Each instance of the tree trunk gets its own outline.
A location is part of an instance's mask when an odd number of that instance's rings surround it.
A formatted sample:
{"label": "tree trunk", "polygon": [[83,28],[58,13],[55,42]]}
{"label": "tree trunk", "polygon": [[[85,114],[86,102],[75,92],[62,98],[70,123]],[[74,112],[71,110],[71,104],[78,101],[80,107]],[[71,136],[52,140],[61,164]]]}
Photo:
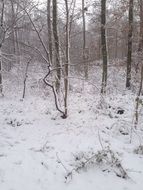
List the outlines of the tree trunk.
{"label": "tree trunk", "polygon": [[69,80],[68,82],[69,65],[70,60],[69,53],[69,42],[70,44],[69,37],[70,32],[69,29],[69,15],[68,2],[69,1],[65,0],[66,12],[66,50],[65,54],[66,58],[65,69],[65,74],[64,78],[65,92],[64,100],[65,114],[65,118],[66,118],[68,114],[68,110],[67,106],[68,102],[67,104],[68,100],[68,84]]}
{"label": "tree trunk", "polygon": [[118,31],[116,29],[115,34],[115,59],[119,58],[118,57]]}
{"label": "tree trunk", "polygon": [[11,4],[12,18],[12,36],[13,40],[12,38],[13,42],[13,50],[14,56],[16,54],[16,50],[15,39],[15,28],[14,30],[15,22],[15,14],[14,7],[13,0],[11,0]]}
{"label": "tree trunk", "polygon": [[139,1],[140,11],[140,28],[139,41],[139,45],[138,50],[139,52],[143,51],[143,0],[141,0]]}
{"label": "tree trunk", "polygon": [[86,61],[86,51],[85,53],[86,47],[86,28],[85,13],[85,9],[86,11],[85,6],[85,0],[82,0],[82,13],[83,27],[83,59],[84,69],[85,79],[88,79],[88,63]]}
{"label": "tree trunk", "polygon": [[0,45],[0,94],[1,96],[3,92],[2,79],[2,58],[1,55],[2,57],[1,47]]}
{"label": "tree trunk", "polygon": [[[143,1],[141,0],[139,1],[140,11],[140,30],[139,41],[138,54],[139,58],[137,67],[138,67],[140,62],[141,64],[141,74],[140,85],[138,93],[136,100],[136,104],[135,115],[135,128],[137,128],[139,116],[139,111],[140,97],[142,93],[143,77],[143,60],[142,56],[143,48]],[[138,68],[137,69],[138,71]]]}
{"label": "tree trunk", "polygon": [[23,93],[22,98],[24,99],[25,98],[26,90],[26,84],[28,76],[28,70],[31,60],[32,62],[33,57],[30,57],[30,58],[27,62],[26,64],[25,75],[23,83]]}
{"label": "tree trunk", "polygon": [[132,45],[133,29],[133,4],[134,0],[129,0],[129,25],[128,40],[128,45],[127,60],[127,67],[126,82],[126,88],[130,89],[131,87],[131,72],[132,56]]}
{"label": "tree trunk", "polygon": [[52,62],[53,53],[52,50],[52,30],[51,15],[51,0],[47,0],[47,20],[48,34],[48,48],[50,56],[51,64]]}
{"label": "tree trunk", "polygon": [[106,0],[101,0],[101,43],[102,53],[103,67],[102,80],[101,93],[104,94],[106,93],[107,79],[107,61],[108,63],[107,55],[107,51],[106,36]]}
{"label": "tree trunk", "polygon": [[59,38],[58,34],[57,21],[57,0],[53,0],[53,34],[54,38],[55,52],[55,60],[57,69],[56,84],[56,90],[58,93],[60,88],[61,72],[60,58],[59,45]]}
{"label": "tree trunk", "polygon": [[13,52],[16,56],[17,54],[17,63],[19,66],[20,60],[20,49],[18,39],[18,32],[16,26],[17,25],[16,20],[17,10],[18,12],[17,8],[15,11],[14,5],[15,5],[13,0],[11,0],[11,4],[12,18],[12,30],[13,44]]}
{"label": "tree trunk", "polygon": [[141,72],[140,85],[138,93],[136,100],[135,114],[135,120],[134,127],[137,128],[139,116],[139,112],[138,109],[139,111],[140,98],[142,90],[143,82],[143,64],[141,67]]}
{"label": "tree trunk", "polygon": [[0,39],[0,94],[3,95],[3,91],[2,78],[3,80],[2,75],[2,46],[4,41],[5,35],[3,25],[4,10],[4,0],[1,0],[2,8],[1,13],[0,17],[1,15],[0,22],[0,36],[1,34]]}

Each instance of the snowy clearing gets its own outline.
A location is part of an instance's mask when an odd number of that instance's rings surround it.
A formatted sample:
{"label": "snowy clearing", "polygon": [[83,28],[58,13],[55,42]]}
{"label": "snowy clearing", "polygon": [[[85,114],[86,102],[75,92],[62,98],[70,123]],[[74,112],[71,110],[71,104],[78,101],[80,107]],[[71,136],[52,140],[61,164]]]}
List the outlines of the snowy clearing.
{"label": "snowy clearing", "polygon": [[[122,105],[125,110],[125,114],[117,114],[117,109],[108,108],[100,109],[100,98],[97,96],[95,101],[93,95],[86,93],[83,98],[79,93],[74,94],[74,99],[71,97],[70,115],[66,120],[62,119],[54,109],[50,100],[41,98],[29,98],[23,101],[18,99],[12,100],[6,98],[2,98],[0,104],[0,179],[0,189],[5,190],[59,190],[67,189],[74,190],[88,189],[109,190],[115,189],[120,190],[142,190],[143,168],[143,155],[134,153],[134,150],[141,144],[140,140],[143,135],[142,129],[139,129],[132,133],[132,143],[130,143],[131,129],[132,122],[131,118],[134,110],[133,103],[134,97],[131,95],[122,95],[112,99],[108,97],[107,102],[109,102],[117,108]],[[128,179],[124,179],[116,175],[117,173],[116,168],[112,168],[106,163],[95,163],[86,167],[81,168],[78,172],[73,170],[76,166],[87,154],[88,157],[107,147],[109,147],[117,156],[129,177]],[[72,171],[72,175],[68,174]]]}

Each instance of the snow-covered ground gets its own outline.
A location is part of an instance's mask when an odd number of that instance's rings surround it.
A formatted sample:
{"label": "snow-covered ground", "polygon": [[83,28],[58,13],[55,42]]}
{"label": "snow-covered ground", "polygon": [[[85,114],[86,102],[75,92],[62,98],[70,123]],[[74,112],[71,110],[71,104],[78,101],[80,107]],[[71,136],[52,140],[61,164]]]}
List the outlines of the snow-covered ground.
{"label": "snow-covered ground", "polygon": [[[67,189],[72,190],[114,190],[143,190],[142,182],[143,178],[143,155],[133,152],[139,145],[143,145],[143,138],[142,113],[140,113],[139,126],[137,130],[131,130],[133,125],[135,97],[133,94],[124,92],[117,95],[110,95],[103,98],[93,92],[97,90],[85,87],[84,92],[72,92],[70,96],[69,105],[69,117],[66,119],[62,119],[55,109],[52,98],[50,96],[46,98],[36,96],[32,97],[27,97],[23,102],[17,97],[10,98],[8,95],[0,99],[0,190],[63,190]],[[118,170],[115,165],[107,162],[93,162],[82,167],[76,172],[77,167],[88,158],[89,159],[94,155],[107,150],[111,150],[119,160],[128,177],[125,179],[120,176],[117,176]],[[119,108],[124,110],[124,114],[118,114]]]}

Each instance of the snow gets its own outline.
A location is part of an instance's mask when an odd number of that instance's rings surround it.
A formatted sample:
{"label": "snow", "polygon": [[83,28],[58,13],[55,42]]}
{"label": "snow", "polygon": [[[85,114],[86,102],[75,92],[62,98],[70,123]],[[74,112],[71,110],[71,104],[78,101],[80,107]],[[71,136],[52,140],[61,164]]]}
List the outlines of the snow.
{"label": "snow", "polygon": [[[131,129],[133,125],[133,120],[135,99],[135,95],[131,93],[118,93],[118,96],[110,95],[103,100],[100,95],[94,94],[97,89],[91,89],[91,85],[85,84],[85,88],[84,92],[73,91],[69,98],[69,117],[66,119],[62,119],[55,109],[52,97],[50,95],[46,98],[42,96],[29,96],[23,101],[19,99],[19,95],[11,98],[8,95],[0,99],[0,190],[56,190],[84,190],[88,189],[93,190],[110,190],[114,189],[119,190],[142,190],[143,168],[143,155],[135,154],[134,151],[142,142],[143,137],[142,120],[139,121],[139,128],[132,133],[132,142],[130,142],[131,138]],[[74,171],[72,177],[67,180],[65,178],[68,172],[72,171],[76,165],[75,156],[81,154],[85,154],[89,155],[100,151],[105,148],[108,147],[117,154],[122,165],[127,172],[129,178],[125,179],[118,177],[112,169],[108,170],[109,166],[97,164],[82,169],[78,172]],[[125,114],[116,114],[119,107],[125,110]],[[107,106],[112,104],[112,108]],[[123,131],[125,135],[121,133]]]}

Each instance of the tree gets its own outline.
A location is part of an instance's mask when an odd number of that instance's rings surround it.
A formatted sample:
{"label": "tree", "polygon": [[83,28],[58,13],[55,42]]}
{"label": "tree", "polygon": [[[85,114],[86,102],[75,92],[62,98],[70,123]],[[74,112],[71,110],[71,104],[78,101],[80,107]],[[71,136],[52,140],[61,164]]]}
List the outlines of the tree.
{"label": "tree", "polygon": [[139,117],[139,109],[140,101],[140,97],[142,94],[143,78],[143,57],[142,59],[143,53],[142,55],[143,51],[143,1],[141,0],[139,0],[140,16],[140,21],[139,36],[139,43],[138,50],[139,60],[141,67],[140,66],[141,70],[140,83],[140,84],[138,93],[136,99],[135,115],[135,128],[137,128]]}
{"label": "tree", "polygon": [[1,96],[3,93],[2,78],[2,47],[4,40],[5,36],[4,25],[3,26],[4,18],[4,7],[5,5],[4,0],[2,0],[1,3],[1,8],[2,6],[1,10],[1,14],[0,17],[1,15],[0,22],[0,92]]}
{"label": "tree", "polygon": [[19,65],[20,61],[20,51],[18,39],[18,35],[17,26],[16,17],[18,10],[18,6],[16,9],[15,6],[17,6],[14,2],[14,0],[10,0],[11,5],[12,19],[11,18],[12,23],[11,28],[12,32],[13,44],[13,52],[16,56],[17,54],[17,62]]}
{"label": "tree", "polygon": [[47,0],[47,20],[48,34],[48,47],[50,56],[51,64],[53,59],[52,44],[52,30],[51,15],[51,0]]}
{"label": "tree", "polygon": [[107,56],[107,52],[106,37],[106,0],[101,0],[101,42],[102,56],[103,64],[102,79],[101,93],[104,94],[106,93],[107,79],[107,61],[108,63]]}
{"label": "tree", "polygon": [[139,45],[138,50],[139,52],[143,51],[143,1],[141,0],[139,0],[140,14],[140,26],[139,39]]}
{"label": "tree", "polygon": [[133,38],[132,40],[133,36],[133,12],[134,0],[129,0],[129,13],[128,20],[129,18],[128,38],[128,45],[127,60],[127,66],[126,81],[126,88],[130,89],[131,87],[131,72],[132,56],[132,44]]}
{"label": "tree", "polygon": [[85,4],[85,0],[82,0],[82,13],[83,27],[83,59],[84,67],[85,79],[89,78],[88,77],[88,63],[86,61],[86,51],[85,53],[86,49],[86,28],[85,13],[86,9]]}
{"label": "tree", "polygon": [[65,54],[66,59],[65,68],[64,78],[65,92],[64,99],[65,115],[65,119],[67,116],[68,112],[67,103],[68,105],[67,101],[68,102],[67,98],[68,100],[68,81],[69,65],[70,61],[69,52],[69,48],[70,38],[69,40],[70,35],[70,31],[69,24],[70,26],[69,17],[69,13],[68,2],[69,1],[65,0],[66,14],[66,45],[65,49],[66,47]]}
{"label": "tree", "polygon": [[57,23],[58,25],[57,20],[57,0],[53,0],[53,34],[54,38],[55,54],[55,63],[57,71],[56,82],[56,90],[58,93],[60,88],[61,74],[61,68],[60,59],[60,55],[59,40],[58,32]]}

